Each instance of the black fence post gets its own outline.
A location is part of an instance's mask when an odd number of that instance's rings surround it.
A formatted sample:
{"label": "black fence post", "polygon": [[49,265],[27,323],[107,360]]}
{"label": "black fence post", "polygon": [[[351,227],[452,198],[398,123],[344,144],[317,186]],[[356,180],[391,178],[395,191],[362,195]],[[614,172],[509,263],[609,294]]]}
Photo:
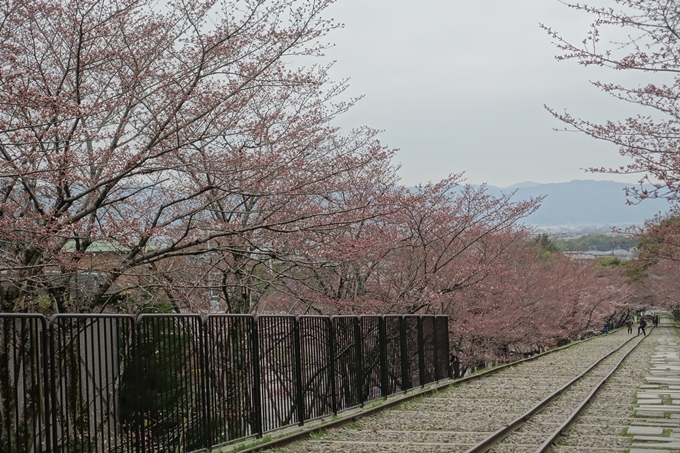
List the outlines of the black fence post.
{"label": "black fence post", "polygon": [[454,372],[452,367],[450,357],[451,359],[450,347],[449,324],[449,320],[448,316],[445,317],[446,321],[445,326],[446,326],[445,330],[446,334],[445,349],[445,353],[447,368],[447,373],[449,378],[454,378]]}
{"label": "black fence post", "polygon": [[386,398],[389,394],[389,380],[387,354],[387,337],[385,316],[380,316],[379,321],[379,337],[380,359],[381,397]]}
{"label": "black fence post", "polygon": [[263,434],[263,430],[262,401],[260,387],[260,380],[261,370],[259,352],[259,332],[257,320],[254,316],[251,316],[249,325],[250,329],[251,344],[253,371],[253,402],[255,414],[254,429],[257,438],[262,438]]}
{"label": "black fence post", "polygon": [[296,400],[298,419],[298,423],[300,426],[304,426],[304,409],[303,386],[302,381],[301,358],[301,354],[302,350],[300,340],[299,317],[295,316],[294,323],[295,360]]}
{"label": "black fence post", "polygon": [[441,336],[439,334],[439,325],[436,315],[433,319],[433,329],[432,333],[433,349],[434,373],[434,381],[438,384],[441,369],[439,360],[440,354],[440,348],[441,344],[440,340]]}
{"label": "black fence post", "polygon": [[328,334],[329,367],[331,392],[331,408],[334,415],[338,414],[337,405],[336,373],[336,356],[335,333],[334,326],[331,318],[327,318]]}
{"label": "black fence post", "polygon": [[404,316],[402,315],[399,320],[400,340],[401,369],[402,377],[402,389],[405,393],[411,386],[411,379],[409,367],[409,361],[407,344],[406,329],[406,322]]}

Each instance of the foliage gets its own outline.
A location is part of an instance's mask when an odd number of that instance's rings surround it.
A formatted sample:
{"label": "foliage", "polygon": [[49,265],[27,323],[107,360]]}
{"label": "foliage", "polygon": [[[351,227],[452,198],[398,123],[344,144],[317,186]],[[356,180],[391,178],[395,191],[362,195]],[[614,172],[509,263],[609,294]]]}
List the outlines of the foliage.
{"label": "foliage", "polygon": [[615,256],[603,256],[595,259],[593,263],[603,268],[606,267],[620,267],[625,265],[625,262],[621,260]]}
{"label": "foliage", "polygon": [[675,305],[672,310],[673,318],[676,322],[680,321],[680,306],[676,305]]}
{"label": "foliage", "polygon": [[638,231],[640,242],[639,246],[640,256],[640,260],[648,265],[653,264],[661,260],[676,261],[680,261],[680,226],[679,217],[674,214],[663,216],[659,216],[646,222],[643,228]]}
{"label": "foliage", "polygon": [[555,241],[560,250],[567,251],[587,251],[591,250],[602,251],[606,251],[618,249],[625,249],[629,250],[638,246],[638,240],[634,237],[626,235],[615,235],[615,236],[600,234],[588,234],[578,238],[559,240]]}
{"label": "foliage", "polygon": [[551,239],[547,233],[542,233],[534,238],[534,244],[538,249],[539,256],[544,259],[549,259],[553,254],[561,252],[559,246]]}
{"label": "foliage", "polygon": [[529,247],[526,242],[516,241],[512,252],[502,259],[498,260],[483,282],[457,295],[452,316],[457,321],[452,333],[457,340],[457,348],[461,357],[462,367],[469,367],[481,358],[485,362],[557,345],[563,339],[573,340],[592,329],[598,328],[608,318],[627,307],[630,302],[630,290],[623,277],[615,269],[581,265],[560,254],[554,254],[550,260],[540,259],[534,247]]}
{"label": "foliage", "polygon": [[[197,370],[196,358],[198,341],[194,338],[197,334],[179,320],[151,318],[146,320],[139,330],[139,338],[135,357],[129,359],[137,361],[135,366],[131,363],[126,366],[122,381],[122,419],[130,426],[135,426],[137,422],[136,404],[142,404],[143,424],[149,432],[149,438],[171,439],[179,446],[189,451],[197,449],[206,434],[200,423],[201,406],[197,404],[201,377]],[[142,392],[144,397],[137,400]]]}

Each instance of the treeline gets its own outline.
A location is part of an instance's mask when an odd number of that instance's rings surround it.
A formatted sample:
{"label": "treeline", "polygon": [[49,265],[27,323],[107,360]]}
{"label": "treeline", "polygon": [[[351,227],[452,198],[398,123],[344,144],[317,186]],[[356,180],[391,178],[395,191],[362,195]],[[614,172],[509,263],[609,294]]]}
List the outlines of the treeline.
{"label": "treeline", "polygon": [[573,239],[557,239],[554,241],[557,247],[562,251],[608,251],[618,249],[622,249],[629,250],[638,246],[638,241],[635,237],[624,235],[589,234]]}

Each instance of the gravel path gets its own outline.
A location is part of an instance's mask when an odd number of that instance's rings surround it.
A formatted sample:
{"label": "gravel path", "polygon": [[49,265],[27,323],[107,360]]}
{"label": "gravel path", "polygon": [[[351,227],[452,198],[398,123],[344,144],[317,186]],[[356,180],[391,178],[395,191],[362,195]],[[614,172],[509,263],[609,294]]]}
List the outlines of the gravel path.
{"label": "gravel path", "polygon": [[[353,425],[325,432],[277,451],[293,453],[304,452],[433,452],[463,452],[524,413],[586,369],[605,354],[630,339],[625,330],[585,342],[532,361],[520,364],[479,380],[461,384],[426,398],[409,401],[394,409],[361,419]],[[498,452],[534,451],[541,442],[538,437],[554,430],[574,405],[579,403],[590,390],[589,382],[599,381],[636,341],[634,340],[605,361],[609,364],[606,371],[596,369],[592,378],[561,396],[555,405],[537,416],[534,423],[521,432],[507,438]],[[616,429],[613,436],[628,440],[621,435],[626,417],[630,418],[631,396],[623,396],[629,414],[606,411]],[[535,444],[533,450],[526,449]]]}

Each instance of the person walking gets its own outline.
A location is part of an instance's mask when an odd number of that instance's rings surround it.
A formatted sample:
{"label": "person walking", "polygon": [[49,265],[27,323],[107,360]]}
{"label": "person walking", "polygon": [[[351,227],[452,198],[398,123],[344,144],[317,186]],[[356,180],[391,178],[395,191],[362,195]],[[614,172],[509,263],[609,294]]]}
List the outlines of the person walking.
{"label": "person walking", "polygon": [[631,318],[628,318],[626,322],[628,333],[628,334],[632,334],[632,330],[633,322]]}
{"label": "person walking", "polygon": [[646,333],[645,328],[647,324],[644,318],[645,317],[640,317],[640,320],[638,330],[638,336],[640,333],[640,331],[642,331],[645,337],[646,335]]}
{"label": "person walking", "polygon": [[605,335],[607,335],[609,333],[610,329],[610,322],[608,319],[605,323],[604,329],[605,331]]}

